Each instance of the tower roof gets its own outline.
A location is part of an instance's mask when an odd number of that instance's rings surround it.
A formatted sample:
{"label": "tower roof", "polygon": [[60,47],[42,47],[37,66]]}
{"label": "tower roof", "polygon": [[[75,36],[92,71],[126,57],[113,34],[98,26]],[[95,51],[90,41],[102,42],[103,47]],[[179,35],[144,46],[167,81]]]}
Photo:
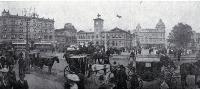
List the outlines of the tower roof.
{"label": "tower roof", "polygon": [[156,26],[156,28],[162,26],[160,27],[165,27],[165,25],[162,20],[163,19],[160,19]]}
{"label": "tower roof", "polygon": [[136,27],[136,29],[141,29],[141,25],[139,23]]}
{"label": "tower roof", "polygon": [[101,16],[98,12],[97,18],[93,19],[94,20],[100,20],[104,21],[105,20],[101,19]]}

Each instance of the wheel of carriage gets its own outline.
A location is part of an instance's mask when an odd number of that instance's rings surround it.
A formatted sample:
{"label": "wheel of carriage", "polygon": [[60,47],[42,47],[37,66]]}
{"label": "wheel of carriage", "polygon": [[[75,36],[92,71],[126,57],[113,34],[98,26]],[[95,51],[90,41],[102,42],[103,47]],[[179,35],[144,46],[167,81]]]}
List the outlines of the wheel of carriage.
{"label": "wheel of carriage", "polygon": [[110,72],[109,71],[107,78],[107,83],[115,83],[115,81],[114,74]]}
{"label": "wheel of carriage", "polygon": [[66,75],[71,73],[71,71],[69,65],[67,65],[64,70],[64,77],[66,77]]}

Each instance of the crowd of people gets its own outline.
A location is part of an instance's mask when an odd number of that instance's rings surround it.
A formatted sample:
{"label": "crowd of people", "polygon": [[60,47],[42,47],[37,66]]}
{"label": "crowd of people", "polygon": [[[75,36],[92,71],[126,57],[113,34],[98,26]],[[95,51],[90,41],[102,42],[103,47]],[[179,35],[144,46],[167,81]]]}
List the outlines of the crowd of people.
{"label": "crowd of people", "polygon": [[[0,89],[29,89],[29,88],[27,80],[23,79],[25,78],[25,61],[23,57],[23,53],[22,52],[18,55],[15,54],[13,50],[9,51],[10,50],[1,50],[0,57]],[[18,61],[19,69],[19,73],[16,73],[14,69],[17,65],[17,61]],[[18,75],[20,76],[17,76]]]}

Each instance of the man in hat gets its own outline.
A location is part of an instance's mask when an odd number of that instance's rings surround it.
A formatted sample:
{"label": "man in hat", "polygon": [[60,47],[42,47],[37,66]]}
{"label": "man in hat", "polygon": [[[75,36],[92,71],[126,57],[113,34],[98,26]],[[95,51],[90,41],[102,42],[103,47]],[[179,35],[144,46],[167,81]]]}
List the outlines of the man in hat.
{"label": "man in hat", "polygon": [[135,70],[134,68],[132,72],[134,73],[131,75],[130,83],[131,85],[131,89],[137,89],[139,86],[139,82],[138,77],[135,71]]}
{"label": "man in hat", "polygon": [[79,76],[75,74],[68,74],[67,77],[67,81],[65,83],[65,89],[79,89],[78,86],[78,84],[77,84],[80,80]]}
{"label": "man in hat", "polygon": [[117,73],[116,77],[117,81],[117,87],[116,85],[117,89],[127,89],[127,82],[126,81],[128,78],[125,71],[125,67],[122,65],[120,65],[120,69]]}
{"label": "man in hat", "polygon": [[1,74],[0,72],[0,89],[11,89],[11,86],[8,80],[7,74],[8,70],[7,68],[4,68],[0,70]]}
{"label": "man in hat", "polygon": [[24,74],[25,72],[25,61],[23,57],[23,53],[21,52],[19,56],[19,62],[18,60],[19,68],[19,74]]}
{"label": "man in hat", "polygon": [[13,69],[14,65],[11,65],[9,70],[7,74],[9,82],[11,85],[12,88],[13,86],[13,89],[15,89],[16,85],[16,80],[17,82],[16,78],[16,74],[14,70],[13,72]]}
{"label": "man in hat", "polygon": [[24,80],[25,76],[25,74],[20,74],[19,77],[20,78],[17,82],[17,88],[15,89],[29,89],[28,83],[27,80]]}

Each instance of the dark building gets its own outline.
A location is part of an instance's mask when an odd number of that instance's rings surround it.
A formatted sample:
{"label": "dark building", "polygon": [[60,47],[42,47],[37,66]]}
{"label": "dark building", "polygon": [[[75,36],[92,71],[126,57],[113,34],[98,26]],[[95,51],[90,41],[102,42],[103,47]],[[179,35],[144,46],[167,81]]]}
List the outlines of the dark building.
{"label": "dark building", "polygon": [[77,31],[75,27],[70,23],[66,23],[64,27],[65,28],[57,29],[56,29],[54,34],[55,36],[56,46],[59,50],[63,51],[63,48],[66,48],[67,46],[74,45],[77,43],[77,38],[76,37]]}
{"label": "dark building", "polygon": [[28,16],[26,15],[23,16],[15,15],[10,14],[9,9],[8,11],[4,10],[3,10],[2,14],[0,17],[0,42],[7,41],[7,42],[11,42],[17,46],[21,46],[23,49],[26,42],[26,33],[28,29],[28,38],[29,44],[31,40],[32,41],[35,43],[50,44],[54,43],[53,42],[53,38],[54,24],[54,20],[52,19],[39,18],[39,17],[36,13],[32,13],[32,14]]}

